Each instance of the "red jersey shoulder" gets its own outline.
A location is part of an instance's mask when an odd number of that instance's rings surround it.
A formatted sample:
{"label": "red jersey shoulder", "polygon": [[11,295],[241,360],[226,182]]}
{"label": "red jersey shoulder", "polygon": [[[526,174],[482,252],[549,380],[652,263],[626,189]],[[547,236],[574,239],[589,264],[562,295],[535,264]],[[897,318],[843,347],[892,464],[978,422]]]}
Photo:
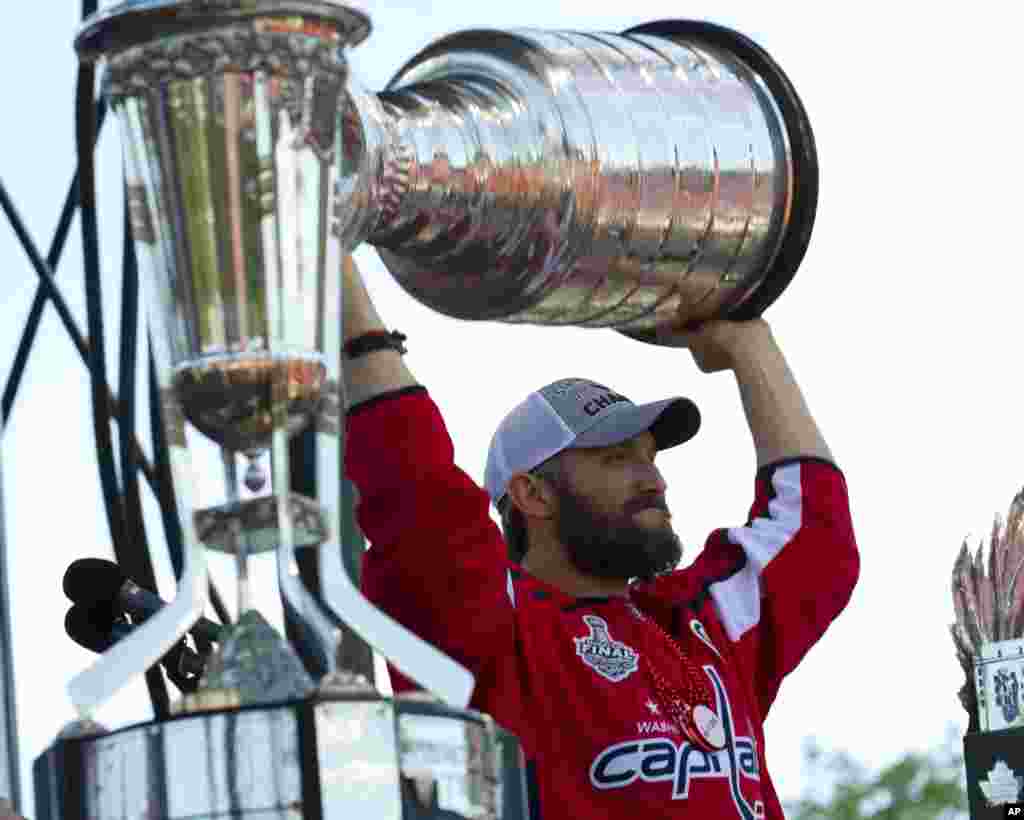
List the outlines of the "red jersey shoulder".
{"label": "red jersey shoulder", "polygon": [[675,617],[672,611],[684,605],[696,611],[703,609],[707,602],[709,586],[732,575],[744,567],[745,557],[742,548],[728,540],[725,530],[717,530],[710,535],[704,548],[690,566],[658,577],[649,582],[635,584],[630,591],[631,596],[638,605],[665,626]]}

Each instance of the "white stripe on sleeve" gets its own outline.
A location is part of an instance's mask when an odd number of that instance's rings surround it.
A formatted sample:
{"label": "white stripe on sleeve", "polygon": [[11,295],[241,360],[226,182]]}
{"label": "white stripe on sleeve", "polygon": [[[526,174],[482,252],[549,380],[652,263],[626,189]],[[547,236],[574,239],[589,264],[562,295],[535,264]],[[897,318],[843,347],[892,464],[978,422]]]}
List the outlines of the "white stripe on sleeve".
{"label": "white stripe on sleeve", "polygon": [[799,461],[776,469],[770,480],[776,496],[768,503],[768,517],[758,517],[746,526],[729,528],[728,539],[742,548],[747,558],[744,568],[725,580],[712,584],[709,590],[727,634],[732,641],[738,640],[744,633],[757,624],[760,618],[761,574],[766,565],[775,557],[800,529],[802,516],[801,497],[800,466]]}

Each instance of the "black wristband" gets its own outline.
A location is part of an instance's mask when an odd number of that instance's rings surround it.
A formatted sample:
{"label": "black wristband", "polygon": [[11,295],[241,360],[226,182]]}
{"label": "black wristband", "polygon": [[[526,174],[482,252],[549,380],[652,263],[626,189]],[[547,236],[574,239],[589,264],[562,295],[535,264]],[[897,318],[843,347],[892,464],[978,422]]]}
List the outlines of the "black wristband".
{"label": "black wristband", "polygon": [[374,351],[387,349],[394,350],[401,355],[407,352],[404,343],[407,339],[405,335],[397,331],[370,331],[354,338],[345,343],[342,349],[344,353],[350,360]]}

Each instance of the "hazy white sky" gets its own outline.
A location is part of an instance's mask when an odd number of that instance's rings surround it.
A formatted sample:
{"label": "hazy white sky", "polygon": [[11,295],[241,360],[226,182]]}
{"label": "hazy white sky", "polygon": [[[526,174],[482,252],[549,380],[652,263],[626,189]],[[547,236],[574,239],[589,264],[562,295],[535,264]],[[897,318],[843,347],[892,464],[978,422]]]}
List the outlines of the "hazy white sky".
{"label": "hazy white sky", "polygon": [[[939,741],[947,724],[967,725],[955,694],[962,681],[946,626],[953,619],[948,578],[963,536],[977,540],[1024,482],[1021,448],[1019,314],[1024,298],[1019,256],[1019,88],[1011,4],[983,3],[949,12],[910,4],[811,5],[698,0],[684,8],[664,0],[636,0],[614,13],[593,2],[435,3],[409,1],[373,9],[376,32],[355,53],[356,70],[369,88],[380,88],[409,56],[435,37],[460,28],[529,26],[611,30],[681,14],[733,26],[759,40],[787,72],[809,111],[819,150],[822,192],[811,247],[792,286],[768,315],[849,484],[864,569],[850,607],[785,685],[767,724],[766,761],[785,800],[802,788],[801,741],[809,735],[850,750],[872,767]],[[662,457],[676,526],[693,556],[711,528],[743,522],[751,500],[754,460],[734,384],[728,375],[701,376],[684,351],[650,348],[611,332],[458,322],[432,313],[399,290],[368,247],[356,254],[384,318],[409,336],[408,364],[440,404],[455,442],[458,463],[480,482],[493,425],[532,389],[566,375],[594,377],[640,402],[683,393],[701,405],[705,425],[696,440]],[[50,308],[2,447],[24,790],[31,794],[30,764],[72,716],[65,683],[93,659],[64,636],[61,576],[74,558],[111,554],[95,466],[86,373]],[[74,3],[21,3],[7,14],[0,57],[4,110],[0,174],[40,246],[47,247],[73,169]],[[0,380],[5,381],[37,282],[6,224],[1,229]],[[108,127],[99,154],[100,214],[109,322],[117,316],[121,209],[120,149],[115,129]],[[86,328],[77,222],[58,278],[82,329]],[[144,687],[121,693],[99,716],[110,726],[149,718]],[[270,559],[256,561],[255,574],[271,579]],[[808,583],[830,568],[808,566]]]}

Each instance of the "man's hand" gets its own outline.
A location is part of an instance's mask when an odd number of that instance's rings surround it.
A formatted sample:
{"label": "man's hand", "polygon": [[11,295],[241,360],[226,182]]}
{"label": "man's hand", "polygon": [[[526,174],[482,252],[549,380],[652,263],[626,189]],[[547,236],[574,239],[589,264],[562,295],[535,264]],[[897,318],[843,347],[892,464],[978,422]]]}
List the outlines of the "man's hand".
{"label": "man's hand", "polygon": [[774,346],[774,340],[769,325],[761,318],[746,321],[712,320],[693,325],[688,325],[682,329],[670,327],[658,329],[657,334],[658,341],[664,345],[688,348],[700,370],[705,373],[734,369],[738,361],[756,354],[758,350]]}
{"label": "man's hand", "polygon": [[831,454],[807,407],[802,394],[767,323],[760,318],[747,321],[713,320],[695,326],[658,330],[657,337],[662,344],[689,348],[700,371],[707,373],[730,369],[735,375],[754,442],[759,466],[794,457],[809,456],[832,460]]}

